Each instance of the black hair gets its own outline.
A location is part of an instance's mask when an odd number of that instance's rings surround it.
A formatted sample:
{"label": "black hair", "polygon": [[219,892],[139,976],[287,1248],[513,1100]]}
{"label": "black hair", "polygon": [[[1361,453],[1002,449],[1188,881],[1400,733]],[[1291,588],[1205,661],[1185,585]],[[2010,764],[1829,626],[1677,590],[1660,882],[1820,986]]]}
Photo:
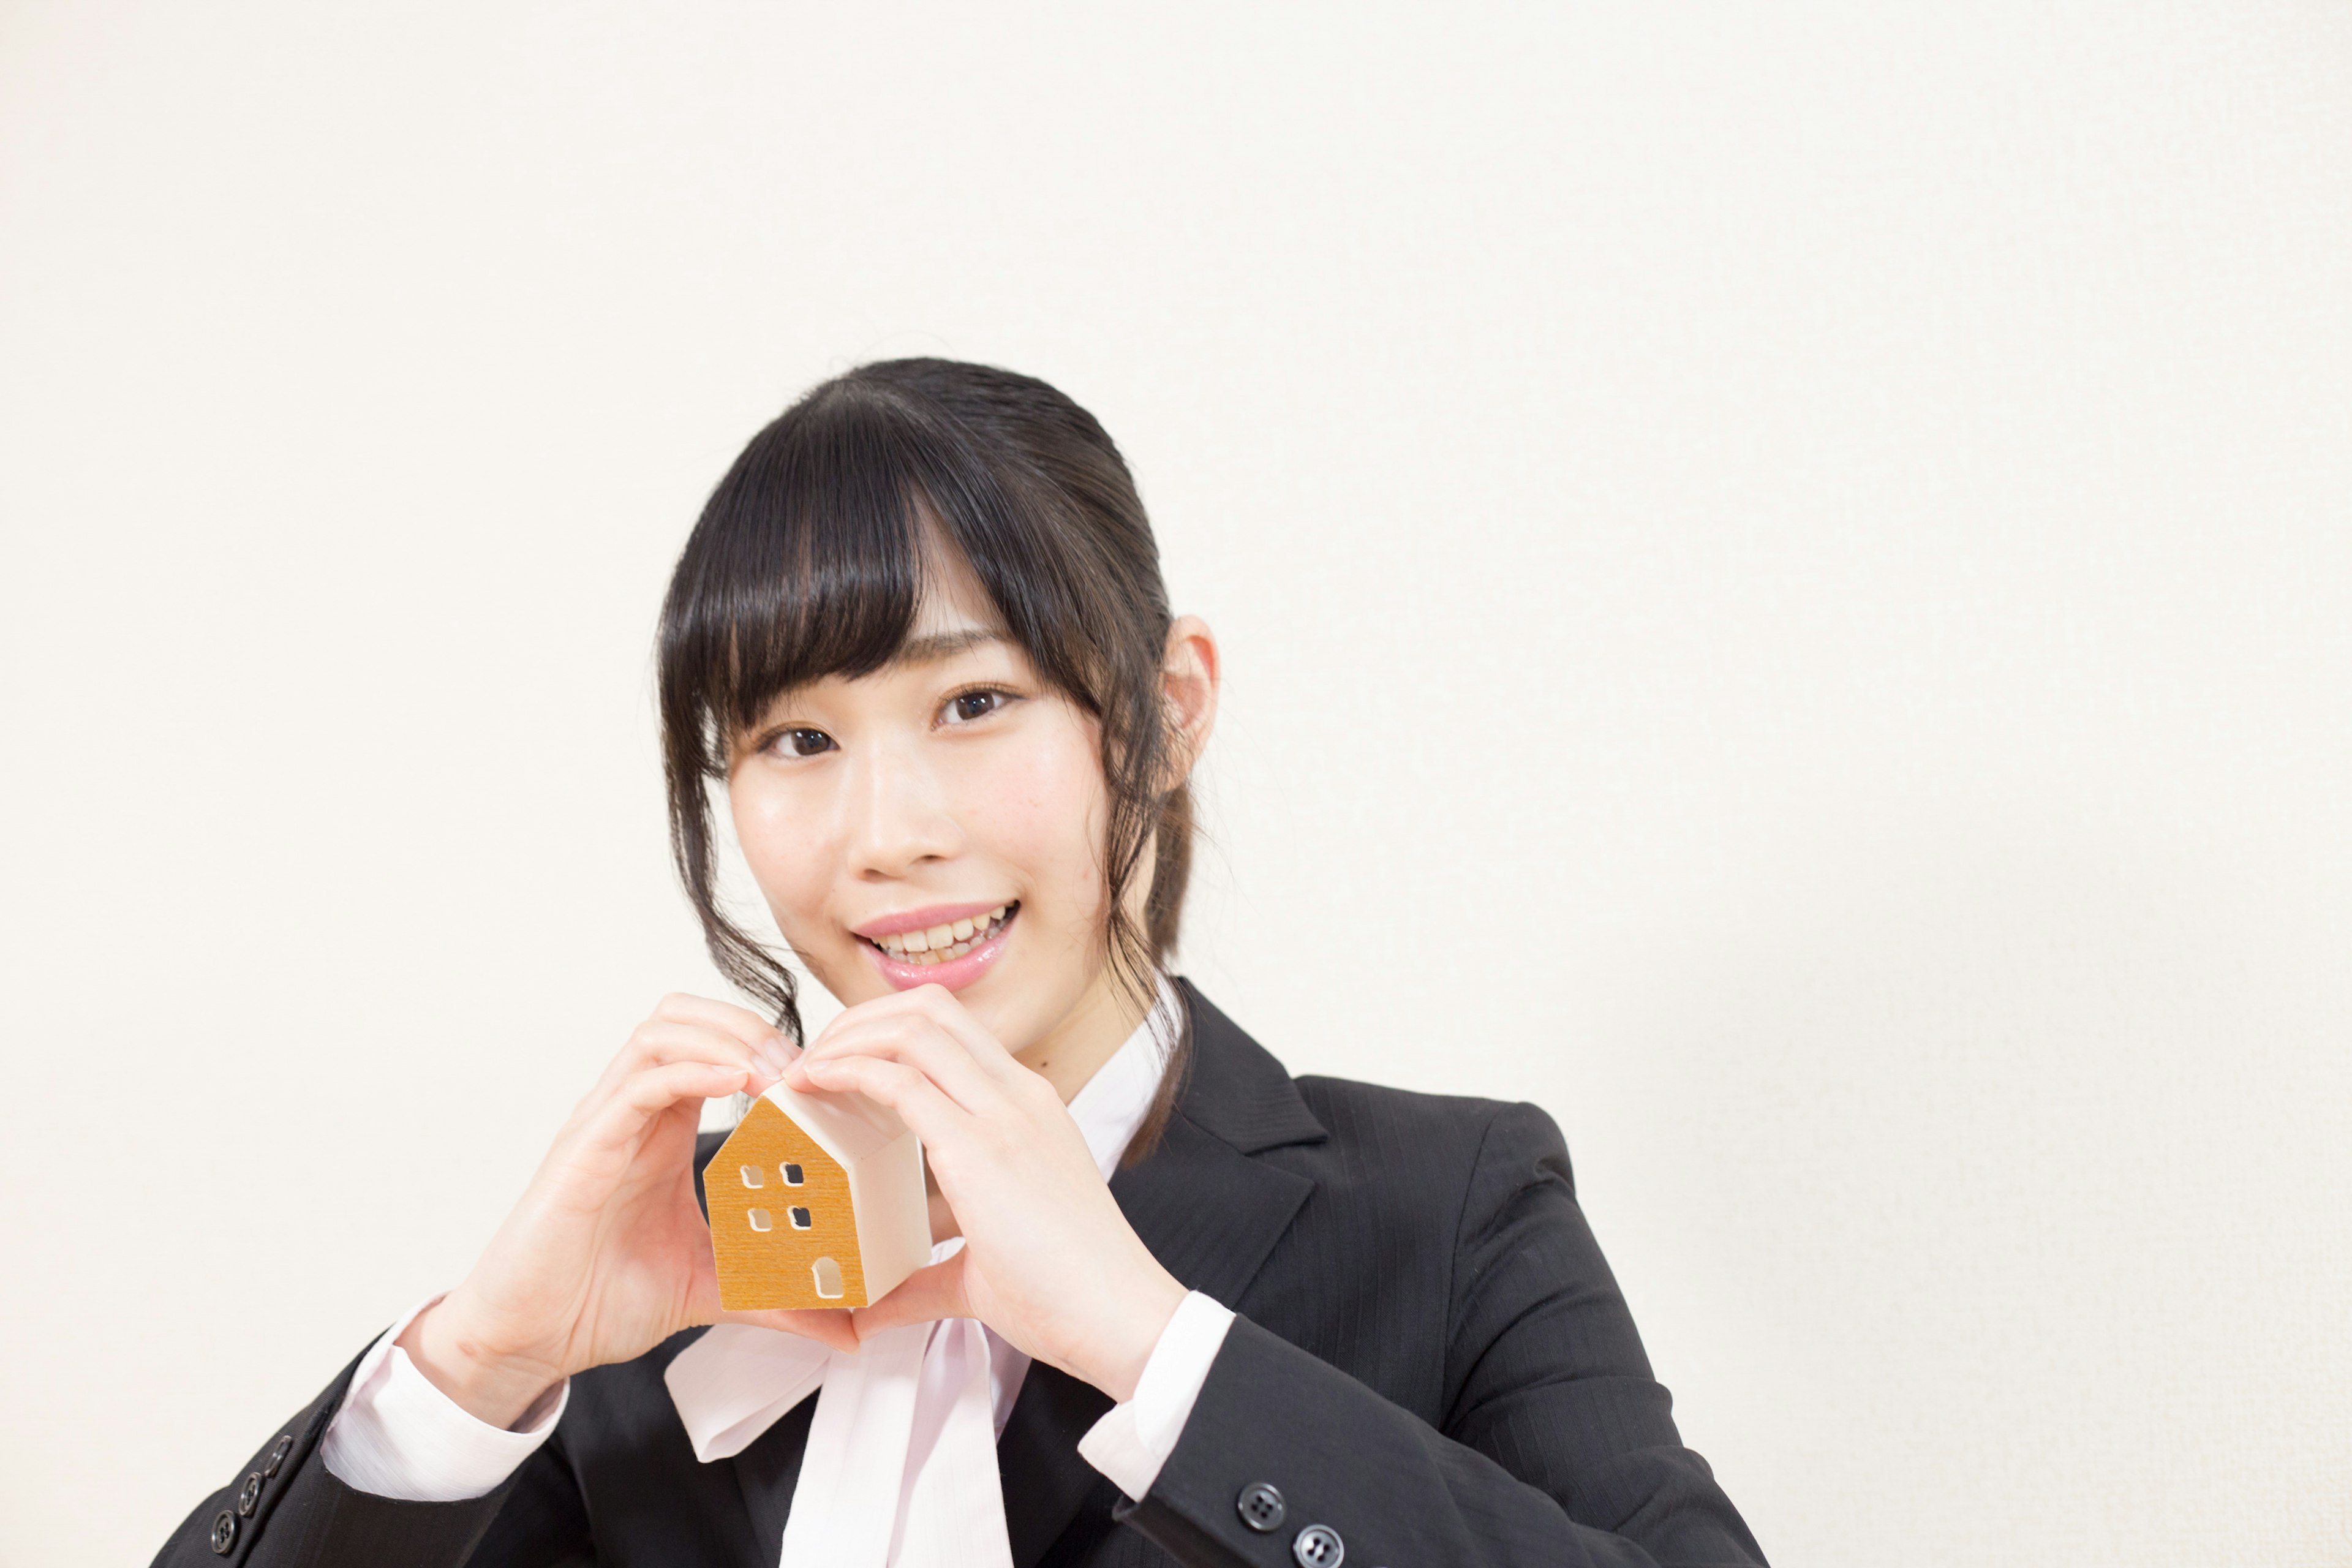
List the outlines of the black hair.
{"label": "black hair", "polygon": [[[932,358],[865,364],[815,386],[751,439],[710,495],[677,564],[661,612],[658,682],[673,857],[719,969],[765,1005],[796,1042],[802,1035],[793,973],[719,906],[710,782],[726,778],[736,744],[782,691],[832,674],[854,678],[881,669],[907,640],[918,610],[928,550],[945,545],[960,553],[1040,675],[1097,722],[1109,809],[1103,855],[1108,884],[1107,961],[1143,1005],[1174,942],[1192,856],[1192,805],[1174,756],[1161,679],[1170,614],[1154,538],[1129,468],[1092,415],[1044,381],[998,368]],[[1152,873],[1139,929],[1125,903],[1149,851]]]}

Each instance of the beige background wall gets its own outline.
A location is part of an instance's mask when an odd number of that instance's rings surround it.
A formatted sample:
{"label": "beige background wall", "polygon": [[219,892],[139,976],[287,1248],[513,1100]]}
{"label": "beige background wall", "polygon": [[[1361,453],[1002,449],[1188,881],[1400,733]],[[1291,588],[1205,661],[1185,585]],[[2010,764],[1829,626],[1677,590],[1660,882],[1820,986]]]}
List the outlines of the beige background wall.
{"label": "beige background wall", "polygon": [[664,573],[703,495],[744,437],[813,379],[870,356],[940,352],[1041,373],[1094,408],[1127,447],[1158,521],[1176,596],[1223,631],[1232,670],[1188,967],[1295,1068],[1542,1102],[1567,1128],[1588,1206],[1696,1446],[1783,1564],[2307,1564],[2352,1563],[2352,13],[2338,4],[1026,9],[814,5],[123,5],[15,0],[0,11],[0,1038],[11,1117],[0,1147],[0,1565],[131,1563],[406,1303],[461,1275],[572,1098],[661,991],[714,984],[664,863],[646,648]]}

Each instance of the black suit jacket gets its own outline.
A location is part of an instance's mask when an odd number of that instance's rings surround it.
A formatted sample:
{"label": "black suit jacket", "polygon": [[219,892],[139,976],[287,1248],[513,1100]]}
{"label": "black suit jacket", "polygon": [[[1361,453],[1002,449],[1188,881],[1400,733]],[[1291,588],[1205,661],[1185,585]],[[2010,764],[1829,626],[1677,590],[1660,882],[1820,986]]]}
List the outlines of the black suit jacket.
{"label": "black suit jacket", "polygon": [[[1756,1542],[1697,1454],[1683,1447],[1622,1300],[1576,1203],[1568,1155],[1552,1121],[1532,1106],[1413,1094],[1337,1079],[1290,1078],[1275,1059],[1186,984],[1194,1031],[1190,1069],[1159,1148],[1113,1178],[1111,1189],[1139,1237],[1175,1277],[1239,1312],[1178,1445],[1146,1499],[1131,1504],[1076,1453],[1076,1441],[1110,1405],[1099,1391],[1041,1363],[1030,1370],[998,1447],[1014,1563],[1290,1568],[1300,1531],[1322,1525],[1361,1568],[1487,1564],[1750,1564],[1763,1562]],[[326,1470],[317,1446],[349,1383],[350,1368],[187,1520],[157,1564],[381,1564],[774,1568],[815,1400],[804,1401],[733,1460],[698,1464],[661,1377],[693,1330],[632,1361],[580,1373],[558,1430],[505,1486],[469,1502],[411,1504],[352,1491]],[[1261,1530],[1243,1515],[1241,1499],[1261,1484],[1280,1493],[1279,1521]]]}

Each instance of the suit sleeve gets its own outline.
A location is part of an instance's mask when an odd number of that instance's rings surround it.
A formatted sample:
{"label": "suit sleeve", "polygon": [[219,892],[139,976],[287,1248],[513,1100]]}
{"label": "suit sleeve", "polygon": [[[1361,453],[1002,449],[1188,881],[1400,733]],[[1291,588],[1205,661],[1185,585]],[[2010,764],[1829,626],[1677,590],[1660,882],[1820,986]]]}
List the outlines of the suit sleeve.
{"label": "suit sleeve", "polygon": [[1119,1515],[1190,1568],[1295,1568],[1296,1564],[1439,1563],[1489,1568],[1565,1564],[1586,1568],[1716,1568],[1764,1563],[1756,1542],[1699,1456],[1680,1445],[1666,1391],[1654,1381],[1628,1310],[1575,1200],[1565,1144],[1549,1116],[1526,1105],[1503,1108],[1488,1127],[1465,1194],[1446,1341],[1448,1407],[1440,1429],[1244,1317],[1233,1324],[1181,1435],[1149,1494]]}
{"label": "suit sleeve", "polygon": [[387,1499],[354,1489],[332,1475],[319,1452],[321,1439],[359,1365],[356,1360],[247,1461],[238,1477],[197,1507],[154,1559],[154,1568],[461,1568],[493,1530],[501,1548],[496,1561],[523,1568],[592,1562],[585,1516],[557,1440],[532,1456],[506,1483],[482,1497],[454,1502],[414,1502]]}

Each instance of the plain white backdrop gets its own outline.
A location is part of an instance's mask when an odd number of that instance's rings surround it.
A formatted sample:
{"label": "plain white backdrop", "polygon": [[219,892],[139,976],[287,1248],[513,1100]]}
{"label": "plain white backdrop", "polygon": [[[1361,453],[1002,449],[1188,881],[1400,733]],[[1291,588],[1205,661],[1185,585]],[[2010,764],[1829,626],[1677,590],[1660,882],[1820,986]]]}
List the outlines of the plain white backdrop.
{"label": "plain white backdrop", "polygon": [[0,1024],[10,1118],[1,1144],[0,1565],[143,1563],[179,1519],[410,1301],[460,1277],[573,1099],[662,991],[717,986],[666,865],[648,648],[665,574],[706,492],[745,438],[812,381],[864,359],[919,352],[994,361],[1050,378],[1100,416],[1138,471],[1177,601],[1222,632],[1231,673],[1184,965],[1292,1068],[1539,1102],[1566,1128],[1585,1202],[1694,1445],[1782,1564],[2346,1564],[2352,1544],[2352,15],[2341,4],[1419,7],[86,5],[13,0],[0,11]]}

